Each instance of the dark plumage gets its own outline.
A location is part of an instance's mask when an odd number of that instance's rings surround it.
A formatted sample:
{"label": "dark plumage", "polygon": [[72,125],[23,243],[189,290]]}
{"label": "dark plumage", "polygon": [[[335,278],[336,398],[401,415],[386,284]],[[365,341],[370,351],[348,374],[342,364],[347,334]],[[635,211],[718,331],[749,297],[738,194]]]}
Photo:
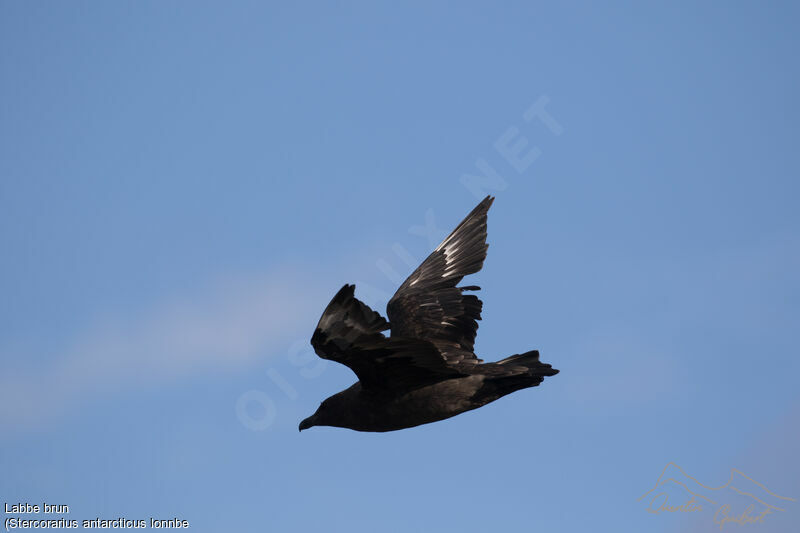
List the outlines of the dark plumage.
{"label": "dark plumage", "polygon": [[[300,423],[299,430],[322,425],[378,432],[402,429],[440,420],[480,407],[514,391],[539,385],[545,377],[556,375],[559,371],[540,361],[537,350],[511,356],[495,363],[485,363],[472,352],[483,304],[478,297],[464,292],[479,290],[476,286],[456,287],[463,277],[481,270],[487,251],[487,212],[494,199],[488,195],[402,284],[387,305],[388,321],[353,296],[355,285],[345,285],[334,297],[325,310],[311,339],[315,351],[320,357],[342,363],[354,371],[359,381],[347,389],[326,399],[314,414]],[[390,338],[381,333],[391,328]]]}

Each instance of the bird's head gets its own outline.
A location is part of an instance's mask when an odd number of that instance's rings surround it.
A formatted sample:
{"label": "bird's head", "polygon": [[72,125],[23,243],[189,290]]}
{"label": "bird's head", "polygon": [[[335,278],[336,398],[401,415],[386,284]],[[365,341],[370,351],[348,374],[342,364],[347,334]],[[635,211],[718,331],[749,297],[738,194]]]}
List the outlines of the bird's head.
{"label": "bird's head", "polygon": [[337,414],[333,397],[331,397],[322,402],[316,412],[309,417],[301,421],[299,425],[299,431],[316,426],[325,426],[338,425],[336,422]]}
{"label": "bird's head", "polygon": [[300,422],[299,427],[300,431],[316,426],[324,426],[351,427],[353,416],[360,412],[358,399],[357,396],[361,386],[357,383],[351,387],[324,400],[314,414]]}

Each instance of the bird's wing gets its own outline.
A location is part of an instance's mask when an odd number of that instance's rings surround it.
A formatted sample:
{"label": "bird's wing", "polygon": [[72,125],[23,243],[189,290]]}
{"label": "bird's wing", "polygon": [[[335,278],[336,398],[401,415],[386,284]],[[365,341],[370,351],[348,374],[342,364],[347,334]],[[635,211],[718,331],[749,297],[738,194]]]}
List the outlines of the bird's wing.
{"label": "bird's wing", "polygon": [[[315,336],[319,333],[324,333],[328,338],[336,341],[343,349],[357,338],[366,337],[385,338],[381,332],[389,329],[389,324],[381,315],[359,300],[354,296],[355,285],[346,284],[340,289],[327,306],[320,319],[315,332]],[[314,342],[312,337],[312,346]]]}
{"label": "bird's wing", "polygon": [[468,290],[479,290],[477,286],[455,287],[465,275],[479,272],[487,255],[487,212],[495,198],[487,196],[425,260],[402,284],[387,305],[387,312],[391,325],[391,336],[395,336],[428,340],[436,346],[448,363],[476,364],[482,362],[472,353],[483,303],[477,296],[463,294]]}
{"label": "bird's wing", "polygon": [[311,343],[315,351],[320,357],[341,363],[352,369],[365,389],[411,389],[433,382],[463,375],[459,370],[447,364],[446,360],[432,343],[419,339],[387,338],[381,333],[390,327],[382,316],[354,297],[354,285],[345,285],[334,297],[325,310],[311,339]]}

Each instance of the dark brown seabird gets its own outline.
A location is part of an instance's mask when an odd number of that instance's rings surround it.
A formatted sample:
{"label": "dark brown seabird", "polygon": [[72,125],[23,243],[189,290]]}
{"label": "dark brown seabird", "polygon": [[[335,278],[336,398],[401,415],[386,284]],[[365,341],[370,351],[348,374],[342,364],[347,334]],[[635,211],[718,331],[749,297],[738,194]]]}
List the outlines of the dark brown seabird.
{"label": "dark brown seabird", "polygon": [[[334,426],[361,431],[382,432],[408,428],[445,419],[482,406],[520,389],[537,386],[547,377],[556,375],[559,371],[540,361],[536,350],[514,355],[493,363],[485,363],[474,354],[473,350],[482,304],[478,297],[464,292],[479,290],[477,286],[456,287],[462,278],[481,269],[487,253],[487,212],[495,198],[487,196],[425,260],[398,289],[387,305],[388,321],[354,296],[355,285],[345,285],[334,297],[325,310],[311,339],[314,350],[322,358],[342,363],[354,371],[359,380],[350,387],[324,400],[315,413],[300,423],[299,430],[317,426]],[[387,338],[382,332],[390,329],[392,334]]]}

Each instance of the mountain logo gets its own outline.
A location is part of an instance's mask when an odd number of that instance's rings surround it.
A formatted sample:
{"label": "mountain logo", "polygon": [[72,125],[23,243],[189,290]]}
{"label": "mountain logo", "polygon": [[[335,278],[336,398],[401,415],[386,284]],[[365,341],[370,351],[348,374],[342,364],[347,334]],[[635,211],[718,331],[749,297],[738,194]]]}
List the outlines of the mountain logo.
{"label": "mountain logo", "polygon": [[636,500],[647,504],[646,511],[651,514],[672,513],[689,513],[713,511],[713,521],[722,529],[727,523],[736,523],[742,525],[763,522],[770,514],[785,512],[795,499],[777,494],[759,482],[735,468],[731,469],[729,479],[722,485],[714,487],[702,483],[687,473],[677,464],[670,462],[665,466],[653,487]]}

